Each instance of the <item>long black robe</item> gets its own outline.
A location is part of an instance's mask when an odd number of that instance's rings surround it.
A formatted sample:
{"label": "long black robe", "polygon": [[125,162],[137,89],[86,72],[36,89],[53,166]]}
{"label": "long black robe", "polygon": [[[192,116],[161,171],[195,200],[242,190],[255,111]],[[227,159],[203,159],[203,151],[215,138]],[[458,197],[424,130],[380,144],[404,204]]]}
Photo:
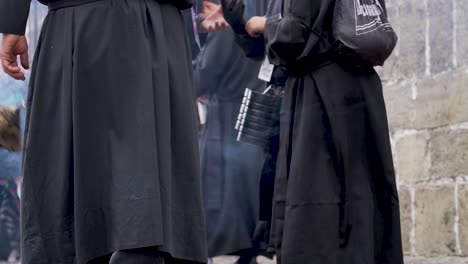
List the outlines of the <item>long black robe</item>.
{"label": "long black robe", "polygon": [[[103,0],[75,6],[76,2],[61,0],[48,4],[72,6],[51,10],[44,23],[34,62],[27,104],[28,108],[24,155],[24,174],[22,208],[22,244],[23,264],[83,264],[94,258],[119,250],[152,246],[177,258],[202,262],[206,261],[205,227],[199,168],[196,121],[190,52],[181,13],[176,6],[185,7],[184,1],[125,0]],[[0,5],[0,32],[23,34],[29,0],[1,0]]]}
{"label": "long black robe", "polygon": [[208,250],[210,257],[226,254],[234,254],[241,250],[249,249],[255,246],[253,239],[257,224],[258,214],[258,183],[261,172],[262,158],[262,150],[254,146],[240,143],[236,141],[237,133],[235,126],[239,112],[245,88],[257,90],[265,87],[264,83],[257,78],[261,62],[246,58],[235,42],[235,36],[229,29],[219,32],[209,33],[204,47],[199,56],[195,66],[195,82],[198,95],[209,95],[207,122],[201,136],[201,164],[202,170],[204,199],[206,211]]}
{"label": "long black robe", "polygon": [[277,252],[279,263],[288,264],[403,264],[400,228],[399,205],[385,107],[380,79],[371,66],[356,68],[346,66],[349,62],[333,55],[331,34],[334,0],[292,0],[282,19],[270,20],[267,25],[268,53],[273,64],[286,66],[291,75],[287,82],[281,114],[281,136],[275,190],[272,237],[272,245]]}

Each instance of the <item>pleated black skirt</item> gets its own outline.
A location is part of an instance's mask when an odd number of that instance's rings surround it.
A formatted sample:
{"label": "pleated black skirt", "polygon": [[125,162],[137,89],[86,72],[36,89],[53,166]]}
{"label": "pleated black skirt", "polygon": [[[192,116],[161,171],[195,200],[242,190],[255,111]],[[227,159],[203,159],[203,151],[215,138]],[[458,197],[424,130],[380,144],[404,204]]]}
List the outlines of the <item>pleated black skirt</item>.
{"label": "pleated black skirt", "polygon": [[28,112],[24,154],[24,178],[22,208],[22,244],[23,264],[60,264],[83,263],[118,250],[146,247],[155,247],[175,258],[203,262],[207,261],[199,166],[194,95],[192,84],[191,58],[182,15],[176,6],[151,0],[102,0],[76,6],[55,9],[49,12],[44,24],[33,67],[28,102]]}

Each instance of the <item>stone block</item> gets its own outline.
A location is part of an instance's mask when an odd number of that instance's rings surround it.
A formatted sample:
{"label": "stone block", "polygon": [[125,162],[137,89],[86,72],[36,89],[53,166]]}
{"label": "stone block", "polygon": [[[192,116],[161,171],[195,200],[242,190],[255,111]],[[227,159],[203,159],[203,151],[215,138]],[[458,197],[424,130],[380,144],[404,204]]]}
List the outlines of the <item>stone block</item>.
{"label": "stone block", "polygon": [[376,71],[380,76],[383,82],[385,82],[397,80],[401,78],[400,71],[400,59],[395,50],[394,53],[390,56],[382,67],[376,67]]}
{"label": "stone block", "polygon": [[405,184],[412,184],[430,180],[429,167],[430,165],[427,157],[428,153],[428,142],[426,133],[417,133],[415,134],[409,135],[402,138],[396,143],[396,150],[397,154],[396,165],[397,172],[399,176],[400,183]]}
{"label": "stone block", "polygon": [[415,250],[417,255],[424,256],[437,256],[447,254],[454,254],[456,251],[456,243],[454,227],[455,215],[454,186],[441,186],[439,187],[429,187],[422,189],[417,189],[415,196],[416,223],[415,230]]}
{"label": "stone block", "polygon": [[431,174],[433,178],[454,177],[468,175],[468,129],[459,129],[455,130],[441,130],[431,133],[430,143],[431,161]]}
{"label": "stone block", "polygon": [[453,60],[453,31],[454,27],[453,22],[453,2],[445,0],[429,0],[428,3],[429,31],[430,57],[431,73],[439,73],[447,70],[451,68]]}
{"label": "stone block", "polygon": [[412,213],[411,198],[411,194],[409,190],[404,190],[404,189],[399,192],[400,207],[401,221],[402,235],[403,245],[404,255],[411,255],[411,241],[412,219]]}
{"label": "stone block", "polygon": [[[432,76],[428,76],[414,83],[410,81],[393,82],[384,86],[384,92],[389,120],[391,130],[402,129],[426,129],[461,123],[468,122],[468,68],[465,67]],[[412,95],[415,88],[417,93],[415,101],[413,100]]]}
{"label": "stone block", "polygon": [[426,64],[425,49],[426,51],[425,42],[426,44],[425,37],[426,28],[425,24],[426,18],[426,9],[423,1],[417,0],[405,0],[399,2],[398,15],[400,32],[399,37],[399,46],[400,72],[403,78],[415,76],[422,76],[425,72]]}
{"label": "stone block", "polygon": [[457,59],[458,65],[468,65],[468,7],[468,1],[464,0],[456,0],[456,19],[457,23],[456,28],[456,33]]}
{"label": "stone block", "polygon": [[425,78],[416,84],[418,95],[415,103],[413,127],[419,129],[438,127],[468,121],[468,76],[465,69],[460,69],[456,71],[451,71]]}
{"label": "stone block", "polygon": [[412,91],[411,88],[411,84],[406,81],[385,85],[383,90],[386,103],[386,108],[387,110],[390,129],[392,131],[402,128],[407,128],[412,127],[412,123],[415,118],[414,106],[415,102],[411,98]]}
{"label": "stone block", "polygon": [[460,185],[459,188],[459,193],[458,197],[459,209],[458,211],[459,215],[459,232],[460,244],[462,252],[463,255],[468,256],[468,185]]}

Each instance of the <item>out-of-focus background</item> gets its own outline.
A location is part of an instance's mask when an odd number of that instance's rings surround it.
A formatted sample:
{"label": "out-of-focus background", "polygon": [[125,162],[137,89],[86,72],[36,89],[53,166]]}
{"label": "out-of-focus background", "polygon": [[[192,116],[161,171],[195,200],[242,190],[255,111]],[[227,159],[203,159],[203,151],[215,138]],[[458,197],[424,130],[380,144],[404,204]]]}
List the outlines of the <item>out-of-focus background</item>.
{"label": "out-of-focus background", "polygon": [[[448,257],[468,256],[468,0],[386,0],[392,24],[399,34],[400,39],[399,44],[394,54],[384,67],[379,69],[383,81],[391,132],[395,164],[397,170],[400,193],[404,247],[405,254],[409,256],[438,257],[446,257],[444,260],[438,259],[432,260],[408,259],[408,263],[451,263],[468,263],[465,259],[456,259]],[[27,82],[13,81],[0,72],[0,105],[20,105],[27,95]],[[0,179],[10,179],[19,180],[20,173],[20,154],[0,149]],[[40,33],[40,26],[47,10],[33,0],[27,34],[30,45],[30,54],[34,54],[34,48]],[[230,258],[215,259],[215,263],[233,263]],[[0,236],[0,242],[6,239]]]}
{"label": "out-of-focus background", "polygon": [[[22,101],[26,99],[28,87],[28,79],[26,82],[16,81],[10,78],[0,70],[0,105],[5,106],[22,106]],[[40,4],[35,0],[34,0],[31,6],[30,18],[28,22],[27,35],[29,43],[29,54],[34,54],[37,41],[39,37],[41,24],[47,13],[47,8]],[[10,177],[15,177],[20,176],[20,167],[19,163],[20,157],[20,153],[9,153],[4,149],[0,148],[0,179]],[[31,62],[34,56],[30,56]],[[29,79],[29,72],[26,77]]]}
{"label": "out-of-focus background", "polygon": [[[18,210],[19,205],[17,192],[19,195],[20,189],[16,187],[19,186],[21,181],[21,154],[10,152],[0,147],[0,263],[8,260],[14,264],[19,258],[19,219]],[[24,129],[25,111],[23,103],[27,96],[28,82],[15,81],[4,74],[3,71],[0,71],[0,106],[18,107],[21,108],[21,128]],[[40,4],[35,0],[31,4],[30,20],[28,22],[27,35],[29,42],[29,54],[34,54],[37,41],[39,37],[41,24],[47,13],[47,8]],[[26,77],[29,79],[29,72]],[[32,62],[32,55],[30,59]]]}

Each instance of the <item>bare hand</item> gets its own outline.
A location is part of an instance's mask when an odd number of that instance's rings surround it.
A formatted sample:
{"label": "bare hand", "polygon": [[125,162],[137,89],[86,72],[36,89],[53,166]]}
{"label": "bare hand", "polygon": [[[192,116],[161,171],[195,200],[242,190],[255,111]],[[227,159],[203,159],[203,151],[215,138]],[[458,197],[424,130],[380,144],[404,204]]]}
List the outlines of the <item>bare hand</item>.
{"label": "bare hand", "polygon": [[245,28],[248,34],[253,37],[258,37],[263,34],[264,34],[265,31],[266,19],[267,21],[266,17],[263,17],[255,16],[248,20]]}
{"label": "bare hand", "polygon": [[20,57],[20,61],[23,68],[27,70],[29,67],[28,48],[28,44],[25,36],[16,35],[8,34],[4,34],[2,39],[0,51],[0,58],[3,70],[7,74],[13,78],[17,80],[25,80],[25,76],[23,72],[18,64],[18,56]]}
{"label": "bare hand", "polygon": [[219,9],[220,5],[209,1],[204,1],[202,5],[203,7],[202,13],[201,11],[198,15],[198,16],[205,19],[209,16],[215,12]]}
{"label": "bare hand", "polygon": [[212,32],[230,28],[230,26],[226,21],[223,16],[222,8],[219,4],[219,6],[215,12],[214,12],[210,15],[201,23],[201,27],[203,31],[208,32]]}

